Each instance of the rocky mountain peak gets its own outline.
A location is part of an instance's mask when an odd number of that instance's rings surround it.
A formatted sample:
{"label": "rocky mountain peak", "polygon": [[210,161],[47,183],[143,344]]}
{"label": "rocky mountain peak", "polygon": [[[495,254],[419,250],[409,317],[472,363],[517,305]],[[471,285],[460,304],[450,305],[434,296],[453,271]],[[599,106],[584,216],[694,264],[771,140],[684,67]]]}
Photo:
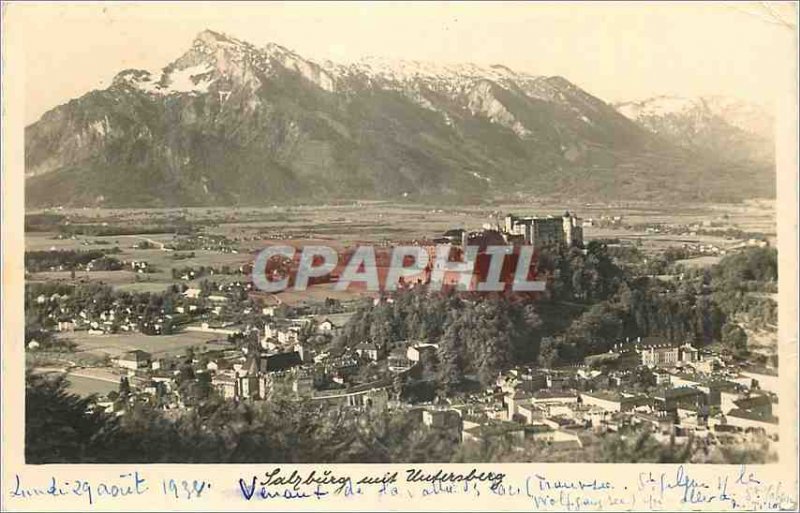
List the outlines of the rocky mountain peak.
{"label": "rocky mountain peak", "polygon": [[197,34],[194,40],[194,44],[203,44],[209,46],[215,46],[221,44],[243,45],[244,43],[235,38],[219,32],[208,29],[206,29]]}
{"label": "rocky mountain peak", "polygon": [[[719,178],[716,154],[743,139],[738,131],[703,139],[702,158],[667,140],[640,119],[628,119],[608,104],[560,76],[545,76],[516,71],[502,64],[440,63],[369,58],[347,64],[314,61],[274,42],[259,47],[219,32],[206,29],[173,61],[159,70],[125,70],[117,74],[109,88],[92,92],[46,113],[39,121],[26,128],[25,155],[29,204],[95,205],[100,197],[106,206],[248,204],[326,199],[407,197],[437,201],[484,198],[497,194],[588,194],[614,198],[667,194],[661,186],[666,173],[676,194],[739,197],[742,189],[726,188]],[[758,192],[769,195],[771,175],[748,160],[746,165],[723,167],[741,182],[765,184]]]}
{"label": "rocky mountain peak", "polygon": [[660,95],[640,100],[624,102],[615,105],[619,112],[659,137],[677,145],[688,149],[722,155],[735,161],[749,160],[770,163],[774,160],[773,128],[774,120],[770,113],[757,105],[737,99],[721,96],[686,97],[673,95]]}

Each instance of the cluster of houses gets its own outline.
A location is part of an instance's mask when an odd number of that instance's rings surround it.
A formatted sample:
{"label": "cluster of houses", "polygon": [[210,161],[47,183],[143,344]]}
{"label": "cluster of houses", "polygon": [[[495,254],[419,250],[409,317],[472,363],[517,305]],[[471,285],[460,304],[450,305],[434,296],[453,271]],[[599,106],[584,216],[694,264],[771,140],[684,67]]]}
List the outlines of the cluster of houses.
{"label": "cluster of houses", "polygon": [[[298,329],[308,328],[319,334],[330,334],[339,329],[329,318],[313,321],[309,316],[297,319],[275,320],[266,324],[257,346],[229,344],[214,352],[213,359],[197,354],[191,364],[196,375],[207,373],[211,387],[222,397],[234,400],[268,400],[278,393],[291,397],[363,408],[385,406],[391,401],[394,376],[411,372],[432,355],[436,348],[435,344],[408,342],[402,351],[396,350],[389,358],[388,372],[370,381],[355,376],[361,368],[388,357],[384,352],[375,353],[358,347],[334,351],[315,351],[297,337]],[[149,353],[137,350],[125,353],[114,360],[113,364],[129,376],[139,393],[146,394],[146,388],[158,392],[163,407],[168,409],[181,406],[183,402],[177,391],[176,380],[180,372],[174,360],[156,359]],[[153,385],[153,379],[159,382],[158,388]]]}
{"label": "cluster of houses", "polygon": [[[374,359],[358,351],[324,352],[317,353],[299,340],[300,328],[312,329],[314,334],[331,335],[340,328],[328,318],[318,320],[308,316],[303,318],[274,320],[266,323],[257,348],[245,344],[238,347],[226,341],[219,340],[224,352],[214,351],[216,357],[201,365],[206,358],[194,358],[193,369],[196,374],[209,373],[211,385],[222,397],[239,400],[269,399],[278,389],[298,397],[310,398],[316,394],[331,400],[342,394],[361,400],[372,396],[374,392],[389,386],[385,384],[370,386],[359,392],[350,389],[364,383],[352,383],[350,378],[359,368]],[[156,359],[144,351],[130,351],[113,360],[113,364],[130,375],[129,377],[144,386],[155,376],[164,381],[163,385],[169,390],[176,388],[167,378],[179,375],[175,361]],[[190,329],[227,334],[242,333],[241,329],[217,327],[204,323]],[[254,327],[244,330],[249,333]],[[177,400],[170,403],[181,403]]]}
{"label": "cluster of houses", "polygon": [[[34,307],[41,309],[45,312],[55,331],[62,332],[86,331],[90,334],[99,335],[123,332],[141,332],[153,335],[165,334],[174,321],[176,315],[188,316],[189,320],[207,315],[222,316],[225,305],[231,302],[231,298],[251,290],[252,284],[237,281],[218,285],[214,290],[205,293],[197,288],[187,288],[169,311],[163,308],[155,312],[146,312],[146,304],[139,305],[123,304],[115,299],[107,308],[100,310],[93,304],[80,304],[70,300],[69,295],[64,294],[40,295],[34,298]],[[246,315],[253,312],[253,307],[244,307],[240,313]],[[136,268],[141,272],[147,268],[145,263],[139,261]],[[183,317],[184,322],[188,317]]]}
{"label": "cluster of houses", "polygon": [[154,272],[155,271],[153,267],[146,261],[134,260],[126,263],[130,266],[132,271],[141,274]]}
{"label": "cluster of houses", "polygon": [[[178,386],[183,358],[166,356],[155,357],[152,353],[141,350],[132,350],[122,354],[112,360],[112,364],[118,371],[121,380],[128,384],[131,392],[130,401],[151,402],[166,410],[180,410],[186,408],[186,399],[182,394]],[[197,355],[192,358],[191,363],[192,370],[196,378],[206,375],[211,379],[218,371],[233,368],[241,358],[241,353],[238,348],[224,340],[210,341],[214,355]],[[97,401],[97,406],[109,413],[115,412],[120,415],[124,412],[120,404],[108,399]]]}
{"label": "cluster of houses", "polygon": [[[618,343],[599,360],[567,369],[514,368],[502,373],[492,387],[468,398],[423,405],[404,404],[397,393],[396,376],[418,377],[427,363],[435,360],[438,344],[409,341],[388,348],[367,340],[353,347],[335,350],[329,345],[309,342],[318,337],[330,341],[342,328],[342,324],[321,316],[306,315],[292,318],[277,316],[277,307],[264,307],[259,313],[248,303],[238,313],[266,319],[262,332],[252,323],[228,323],[222,313],[251,284],[235,282],[209,289],[185,288],[170,313],[163,311],[146,319],[131,306],[113,305],[97,313],[87,307],[76,309],[64,295],[38,296],[34,302],[49,311],[58,331],[67,332],[82,329],[98,334],[120,331],[149,331],[157,335],[179,313],[195,321],[185,329],[228,335],[211,353],[192,358],[194,376],[205,376],[210,387],[223,397],[237,401],[268,400],[277,394],[303,399],[360,408],[402,408],[418,412],[422,426],[449,431],[463,442],[488,440],[499,435],[519,443],[538,441],[580,448],[587,437],[645,427],[664,440],[693,436],[713,441],[765,436],[774,441],[778,437],[777,399],[778,375],[767,369],[742,368],[687,343],[677,344],[654,338],[639,338]],[[113,363],[139,396],[153,399],[166,409],[183,408],[186,402],[178,387],[181,363],[157,357],[137,349],[119,356]],[[538,226],[534,218],[507,217],[506,224],[526,237],[545,236],[544,226],[560,230],[558,241],[570,241],[579,236],[577,217],[567,216]],[[231,335],[249,336],[257,330],[256,345],[231,343]],[[471,240],[464,230],[446,234],[455,240]],[[364,367],[381,369],[378,375],[359,373]]]}
{"label": "cluster of houses", "polygon": [[[312,318],[304,317],[296,319],[275,320],[265,325],[258,350],[245,349],[246,356],[241,364],[227,371],[216,373],[211,383],[225,397],[239,399],[268,399],[278,390],[311,400],[342,401],[351,406],[364,406],[378,402],[385,404],[388,399],[387,389],[392,386],[392,379],[383,378],[366,383],[350,379],[361,367],[386,358],[386,354],[379,346],[367,343],[338,351],[316,351],[300,338],[301,330],[307,330],[307,334],[332,335],[341,328],[327,318],[312,322]],[[434,345],[409,343],[400,360],[390,360],[388,370],[396,374],[409,372]]]}
{"label": "cluster of houses", "polygon": [[[622,360],[630,360],[630,364],[648,367],[660,367],[684,364],[698,364],[701,360],[699,350],[693,347],[690,343],[676,344],[666,341],[658,337],[639,337],[632,341],[628,340],[620,344],[616,344],[610,353]],[[710,363],[712,359],[705,359]]]}
{"label": "cluster of houses", "polygon": [[[486,440],[500,435],[521,444],[531,440],[580,448],[586,437],[645,427],[664,440],[693,436],[713,441],[765,436],[775,441],[779,433],[776,413],[778,377],[769,369],[742,368],[725,362],[720,356],[696,349],[690,343],[676,344],[653,338],[627,340],[616,345],[604,357],[604,365],[584,365],[561,369],[515,368],[502,373],[491,388],[453,404],[446,401],[427,405],[403,404],[396,394],[394,378],[399,375],[419,376],[420,369],[435,358],[437,344],[410,341],[399,344],[392,350],[367,342],[338,351],[320,349],[307,341],[315,335],[333,335],[342,327],[322,316],[278,319],[270,314],[256,345],[237,345],[223,342],[212,358],[196,357],[192,362],[196,375],[208,373],[210,385],[220,396],[234,400],[268,400],[276,394],[307,400],[360,408],[403,408],[419,412],[421,425],[449,431],[462,442]],[[180,408],[183,404],[175,382],[179,372],[174,362],[155,359],[145,351],[131,351],[119,357],[113,364],[128,374],[138,393],[158,396],[165,408]],[[358,375],[361,369],[380,361],[383,373],[369,381]]]}
{"label": "cluster of houses", "polygon": [[166,246],[166,249],[175,251],[198,250],[213,251],[221,253],[234,254],[239,253],[234,242],[226,237],[221,235],[216,235],[199,233],[194,235],[182,237],[176,237],[171,243]]}
{"label": "cluster of houses", "polygon": [[262,351],[249,353],[244,361],[229,370],[216,372],[212,379],[212,385],[223,397],[240,400],[269,400],[275,393],[283,393],[293,397],[311,400],[339,401],[350,406],[370,406],[375,395],[384,395],[384,399],[388,398],[387,388],[391,387],[391,381],[379,380],[369,383],[353,383],[349,380],[365,362],[356,355],[344,353],[336,356],[326,355],[312,360],[301,344],[297,344],[295,350],[278,352]]}
{"label": "cluster of houses", "polygon": [[[114,305],[108,309],[95,313],[87,309],[82,308],[75,312],[67,306],[59,306],[47,316],[54,321],[56,331],[69,333],[79,330],[84,330],[93,335],[101,335],[119,332],[131,332],[146,331],[156,334],[161,334],[165,325],[171,321],[173,315],[165,313],[162,309],[159,315],[147,317],[134,311],[130,306]],[[39,295],[37,302],[43,297]]]}
{"label": "cluster of houses", "polygon": [[[519,445],[534,441],[571,448],[580,448],[588,436],[641,428],[649,429],[658,440],[679,440],[689,436],[714,441],[720,439],[741,441],[766,435],[771,441],[778,438],[778,420],[775,414],[778,380],[774,372],[764,369],[719,368],[711,372],[698,371],[705,357],[685,344],[650,346],[644,351],[662,355],[644,365],[652,375],[654,386],[644,389],[637,383],[641,373],[628,370],[604,371],[585,366],[560,369],[513,368],[499,375],[494,386],[455,405],[447,402],[415,406],[401,403],[393,390],[393,375],[412,373],[436,350],[436,345],[409,342],[404,350],[388,354],[390,374],[370,382],[351,382],[347,380],[374,356],[353,351],[337,355],[310,353],[299,342],[287,347],[247,352],[232,346],[219,351],[214,359],[195,358],[196,374],[209,373],[211,386],[222,396],[234,400],[269,400],[276,392],[301,399],[360,408],[402,408],[419,414],[420,423],[428,428],[446,431],[463,442],[478,442],[501,436]],[[126,370],[139,393],[161,397],[165,408],[179,408],[184,405],[175,385],[176,367],[143,351],[129,351],[113,362],[120,368]]]}
{"label": "cluster of houses", "polygon": [[[513,442],[540,441],[576,448],[581,446],[586,436],[614,433],[629,429],[647,428],[661,441],[685,439],[690,436],[714,442],[738,443],[753,437],[764,437],[775,442],[778,436],[778,419],[776,415],[778,377],[768,369],[739,368],[725,365],[718,356],[703,354],[689,344],[672,344],[650,340],[638,340],[619,345],[619,353],[630,360],[629,366],[609,372],[586,366],[555,370],[547,369],[515,368],[501,374],[493,387],[463,404],[429,406],[423,419],[427,425],[445,426],[464,441],[479,441],[502,435]],[[643,388],[640,383],[641,371],[651,374],[650,386]]]}
{"label": "cluster of houses", "polygon": [[212,277],[217,274],[222,275],[229,275],[236,274],[243,275],[249,273],[249,266],[245,265],[241,265],[232,270],[229,266],[223,266],[220,268],[215,268],[210,266],[195,268],[188,267],[181,269],[173,268],[172,273],[173,278],[183,281],[191,281],[199,279],[206,276]]}
{"label": "cluster of houses", "polygon": [[[682,248],[688,251],[691,255],[698,256],[700,255],[705,256],[712,256],[725,255],[727,251],[714,244],[708,243],[683,243]],[[692,236],[696,235],[696,232],[690,232],[689,235]]]}

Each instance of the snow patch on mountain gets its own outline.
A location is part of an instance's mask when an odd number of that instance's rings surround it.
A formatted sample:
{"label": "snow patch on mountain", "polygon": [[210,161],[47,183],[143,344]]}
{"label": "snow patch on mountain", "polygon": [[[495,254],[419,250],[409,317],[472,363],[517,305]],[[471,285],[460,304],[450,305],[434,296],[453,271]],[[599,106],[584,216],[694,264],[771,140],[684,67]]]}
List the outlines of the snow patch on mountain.
{"label": "snow patch on mountain", "polygon": [[531,132],[491,91],[496,86],[515,91],[531,98],[559,102],[590,125],[594,108],[590,100],[580,98],[580,106],[573,105],[578,89],[559,77],[546,77],[516,72],[501,64],[484,67],[469,63],[457,64],[446,63],[442,64],[415,60],[394,60],[381,57],[370,57],[344,64],[307,59],[280,45],[272,43],[259,47],[216,32],[206,30],[198,35],[187,53],[159,72],[136,71],[123,79],[145,93],[157,95],[209,93],[212,84],[222,79],[225,85],[219,91],[229,89],[227,84],[237,82],[253,91],[262,85],[263,78],[271,76],[280,69],[297,73],[323,90],[332,93],[352,87],[359,89],[363,87],[397,91],[422,108],[439,114],[446,125],[453,126],[453,119],[447,108],[429,94],[443,95],[460,108],[510,129],[520,138],[531,137]]}
{"label": "snow patch on mountain", "polygon": [[[429,197],[471,198],[485,191],[595,194],[596,190],[615,197],[662,196],[663,177],[671,172],[670,190],[681,197],[732,198],[743,193],[717,180],[717,154],[738,165],[725,168],[739,181],[755,185],[747,194],[772,194],[770,167],[761,165],[774,149],[712,117],[668,119],[634,123],[607,104],[562,77],[529,75],[499,65],[443,64],[374,58],[348,64],[313,61],[277,44],[257,46],[206,30],[178,57],[158,71],[126,70],[117,75],[109,88],[91,92],[46,113],[25,132],[26,174],[37,177],[26,184],[33,204],[94,204],[104,193],[109,206],[126,206],[153,197],[153,205],[229,204],[324,197],[393,197],[398,191]],[[623,180],[609,173],[587,173],[603,161],[623,174],[636,167],[636,180]],[[148,179],[130,181],[132,187],[111,193],[103,186],[108,179],[121,183],[137,172]],[[696,150],[715,159],[694,159]],[[570,180],[551,180],[556,171]]]}
{"label": "snow patch on mountain", "polygon": [[475,79],[485,79],[497,81],[527,77],[532,78],[532,76],[517,73],[504,66],[496,65],[487,68],[468,63],[451,64],[447,63],[436,63],[414,60],[396,60],[380,57],[370,56],[346,65],[328,64],[337,73],[360,72],[372,77],[397,82],[410,82],[420,80],[431,82],[448,82],[455,85],[466,80]]}
{"label": "snow patch on mountain", "polygon": [[661,96],[637,102],[628,102],[617,105],[617,108],[621,113],[630,119],[635,120],[648,116],[662,116],[682,113],[694,108],[697,106],[695,100],[683,97],[667,96]]}
{"label": "snow patch on mountain", "polygon": [[631,120],[648,125],[658,122],[662,124],[668,120],[680,120],[684,123],[690,122],[698,126],[720,121],[743,131],[771,139],[774,122],[773,116],[761,106],[734,98],[722,96],[706,96],[691,98],[676,96],[659,96],[642,100],[618,103],[615,106],[619,112]]}
{"label": "snow patch on mountain", "polygon": [[131,70],[121,73],[115,78],[114,83],[126,83],[146,93],[157,95],[184,94],[203,94],[208,92],[208,88],[213,82],[212,74],[215,68],[206,63],[195,65],[180,69],[175,69],[168,71],[164,70],[156,72],[152,72],[145,70]]}
{"label": "snow patch on mountain", "polygon": [[182,69],[176,70],[167,75],[166,81],[168,85],[160,91],[162,94],[183,93],[195,93],[202,94],[208,92],[208,87],[212,82],[211,73],[215,70],[211,65],[204,63]]}
{"label": "snow patch on mountain", "polygon": [[519,137],[526,137],[531,135],[530,131],[520,122],[514,116],[501,101],[496,98],[493,92],[493,84],[485,80],[478,83],[467,95],[467,107],[473,115],[480,114],[488,118],[491,122],[500,124],[509,128]]}

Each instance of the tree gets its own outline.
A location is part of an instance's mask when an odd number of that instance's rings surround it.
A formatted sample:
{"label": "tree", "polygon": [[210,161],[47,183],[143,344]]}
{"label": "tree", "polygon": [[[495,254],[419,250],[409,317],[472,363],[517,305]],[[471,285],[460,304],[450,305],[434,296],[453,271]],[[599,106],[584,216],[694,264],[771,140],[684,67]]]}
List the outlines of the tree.
{"label": "tree", "polygon": [[119,390],[119,396],[123,401],[127,401],[131,391],[130,386],[129,379],[125,376],[120,377]]}
{"label": "tree", "polygon": [[673,435],[668,445],[663,445],[656,440],[648,430],[632,435],[611,435],[602,444],[600,456],[601,462],[610,463],[642,463],[646,462],[659,463],[676,463],[689,462],[692,456],[694,445],[691,439],[684,446],[678,446]]}
{"label": "tree", "polygon": [[95,411],[90,412],[93,398],[82,398],[67,392],[67,383],[62,375],[56,378],[27,372],[26,381],[25,459],[27,463],[88,463],[102,461],[102,455],[114,447],[118,427],[115,421],[103,413]]}
{"label": "tree", "polygon": [[399,401],[401,397],[403,391],[404,379],[403,375],[399,373],[396,373],[393,379],[393,387],[392,387],[395,401]]}
{"label": "tree", "polygon": [[537,359],[538,366],[545,368],[550,368],[554,366],[557,361],[558,356],[556,342],[552,337],[546,337],[541,340],[540,350]]}
{"label": "tree", "polygon": [[444,386],[446,392],[450,393],[454,391],[463,379],[464,373],[464,355],[465,349],[462,337],[462,332],[463,326],[461,322],[455,321],[450,324],[440,340],[438,351],[439,367],[438,381]]}
{"label": "tree", "polygon": [[529,362],[535,360],[539,353],[540,349],[541,331],[542,321],[532,304],[524,304],[520,308],[512,309],[509,313],[512,325],[511,334],[511,342],[514,362]]}
{"label": "tree", "polygon": [[722,344],[734,354],[738,356],[744,356],[747,352],[747,335],[744,329],[735,323],[729,322],[724,325],[722,331]]}
{"label": "tree", "polygon": [[211,376],[208,372],[204,372],[199,374],[197,378],[196,395],[197,399],[206,399],[210,396],[212,388],[211,381]]}
{"label": "tree", "polygon": [[465,309],[464,313],[473,325],[463,333],[467,340],[467,349],[472,356],[470,368],[477,373],[482,385],[487,386],[495,381],[499,372],[508,367],[511,360],[511,342],[512,324],[508,316],[508,312],[498,299],[494,298],[480,303],[473,308]]}

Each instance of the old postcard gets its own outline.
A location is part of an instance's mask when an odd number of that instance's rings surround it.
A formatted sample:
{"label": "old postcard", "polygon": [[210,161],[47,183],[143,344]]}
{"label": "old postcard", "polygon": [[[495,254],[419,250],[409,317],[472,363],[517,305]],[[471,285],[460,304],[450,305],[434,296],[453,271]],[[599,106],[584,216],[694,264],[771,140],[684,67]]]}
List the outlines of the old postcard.
{"label": "old postcard", "polygon": [[327,511],[555,511],[798,510],[797,282],[797,2],[551,2],[431,3],[15,2],[2,3],[2,511]]}

